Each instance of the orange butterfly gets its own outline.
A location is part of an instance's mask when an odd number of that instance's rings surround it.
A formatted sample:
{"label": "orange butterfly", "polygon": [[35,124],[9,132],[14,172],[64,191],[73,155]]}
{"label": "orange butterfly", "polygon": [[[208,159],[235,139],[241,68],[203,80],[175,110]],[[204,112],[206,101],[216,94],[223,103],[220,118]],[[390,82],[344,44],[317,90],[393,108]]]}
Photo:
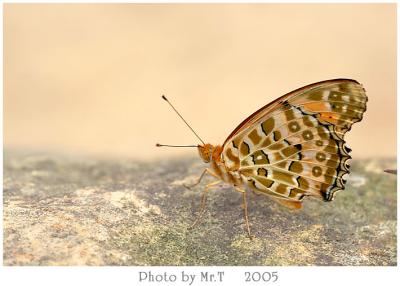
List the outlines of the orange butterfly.
{"label": "orange butterfly", "polygon": [[[248,117],[230,134],[222,145],[205,144],[167,99],[163,97],[186,123],[203,144],[189,147],[197,147],[201,159],[210,166],[205,169],[196,183],[192,187],[200,183],[205,174],[210,174],[218,180],[205,186],[200,207],[200,214],[192,226],[197,224],[204,210],[207,192],[222,181],[233,186],[236,191],[242,193],[245,220],[248,234],[251,237],[246,198],[246,191],[251,190],[258,194],[264,194],[284,206],[295,209],[301,209],[303,197],[312,196],[327,201],[332,201],[337,191],[343,190],[346,182],[344,176],[349,173],[350,149],[345,146],[344,136],[355,122],[361,121],[366,108],[367,97],[364,88],[357,81],[349,79],[334,79],[311,84],[291,92],[266,105]],[[159,146],[184,147],[179,146],[156,144]]]}

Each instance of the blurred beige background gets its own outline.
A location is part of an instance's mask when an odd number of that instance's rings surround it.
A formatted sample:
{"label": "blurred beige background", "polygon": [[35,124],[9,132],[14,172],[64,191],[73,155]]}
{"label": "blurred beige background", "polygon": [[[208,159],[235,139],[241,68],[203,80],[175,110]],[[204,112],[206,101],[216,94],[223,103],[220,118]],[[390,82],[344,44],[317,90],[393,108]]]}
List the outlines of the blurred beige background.
{"label": "blurred beige background", "polygon": [[396,4],[217,4],[172,4],[154,5],[122,4],[116,5],[4,4],[4,142],[6,150],[10,148],[147,159],[178,154],[196,154],[196,150],[155,148],[155,142],[174,144],[198,144],[197,140],[161,98],[161,94],[166,94],[205,141],[221,145],[227,135],[245,118],[257,109],[281,95],[299,87],[321,80],[344,77],[355,79],[364,84],[369,100],[364,120],[356,124],[347,135],[347,143],[353,150],[353,158],[396,156]]}

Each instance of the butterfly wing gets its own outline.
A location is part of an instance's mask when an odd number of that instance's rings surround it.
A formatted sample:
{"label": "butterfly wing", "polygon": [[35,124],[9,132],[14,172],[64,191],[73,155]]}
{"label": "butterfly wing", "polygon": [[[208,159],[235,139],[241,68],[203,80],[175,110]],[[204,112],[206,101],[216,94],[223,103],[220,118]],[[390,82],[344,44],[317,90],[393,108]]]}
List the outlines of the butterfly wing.
{"label": "butterfly wing", "polygon": [[316,83],[296,90],[277,99],[254,113],[240,124],[228,137],[223,145],[222,159],[229,170],[236,170],[246,178],[248,186],[256,192],[268,195],[287,206],[294,208],[300,208],[302,199],[306,196],[315,196],[327,201],[332,200],[336,192],[344,189],[345,182],[344,175],[349,173],[349,166],[347,161],[351,158],[349,154],[350,149],[345,146],[344,134],[351,129],[352,124],[361,120],[366,109],[367,98],[363,86],[354,80],[344,79],[335,79]]}

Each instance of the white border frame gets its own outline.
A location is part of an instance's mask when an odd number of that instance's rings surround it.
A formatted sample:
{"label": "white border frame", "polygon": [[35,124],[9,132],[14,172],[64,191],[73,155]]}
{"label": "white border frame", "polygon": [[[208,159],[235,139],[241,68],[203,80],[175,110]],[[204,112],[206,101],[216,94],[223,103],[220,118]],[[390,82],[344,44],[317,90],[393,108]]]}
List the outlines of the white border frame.
{"label": "white border frame", "polygon": [[[330,286],[347,285],[351,283],[364,286],[381,284],[394,285],[400,283],[400,275],[399,266],[382,267],[378,266],[364,267],[357,266],[323,267],[298,267],[294,266],[286,267],[276,267],[270,266],[260,267],[230,266],[190,267],[112,267],[108,266],[100,267],[20,267],[0,266],[0,281],[2,285],[39,285],[43,286],[48,285],[56,286],[67,285],[152,285],[190,285],[179,280],[183,272],[197,275],[197,280],[192,285],[285,285]],[[150,271],[154,274],[161,274],[165,272],[177,275],[177,282],[139,282],[139,271]],[[255,272],[268,272],[277,271],[279,277],[277,282],[245,282],[244,274],[246,271]],[[199,283],[199,276],[202,271],[214,272],[225,271],[223,282],[205,283]],[[305,3],[300,1],[189,1],[175,0],[171,3]],[[362,1],[354,0],[350,3],[397,3],[397,13],[399,9],[398,1]],[[161,1],[118,1],[118,3],[170,3],[172,1]],[[39,3],[92,3],[90,1],[43,1]],[[307,1],[306,3],[349,3],[348,1]],[[3,230],[3,196],[1,195],[0,215],[1,219],[0,225]],[[30,0],[20,1],[8,1],[5,3],[38,3]],[[399,51],[399,25],[397,21],[397,51]],[[0,235],[0,249],[3,254],[3,231]],[[397,195],[397,213],[399,213],[399,194],[398,190]],[[397,116],[397,135],[399,134],[399,116]],[[93,3],[113,3],[113,1],[97,1]],[[3,5],[1,5],[0,14],[3,20]],[[400,179],[398,175],[397,180],[397,191],[399,187]],[[397,136],[397,150],[399,150],[400,143]],[[1,37],[1,49],[3,52],[3,37]],[[400,110],[400,103],[397,99],[397,110]],[[1,33],[3,33],[3,21],[1,21]],[[1,124],[1,134],[3,137],[3,124]],[[398,156],[396,165],[399,166],[400,160]],[[0,257],[1,265],[3,265],[3,256]],[[399,249],[397,245],[397,259],[399,256]],[[397,57],[397,66],[399,66],[399,57]],[[3,152],[0,157],[3,163]],[[399,74],[397,74],[397,82],[399,82]],[[0,177],[3,181],[3,171]],[[3,65],[3,56],[0,61]],[[400,232],[397,226],[397,235]],[[3,92],[3,79],[1,85]],[[3,99],[1,104],[3,112]],[[2,79],[4,74],[1,69]],[[3,116],[0,121],[3,123]]]}

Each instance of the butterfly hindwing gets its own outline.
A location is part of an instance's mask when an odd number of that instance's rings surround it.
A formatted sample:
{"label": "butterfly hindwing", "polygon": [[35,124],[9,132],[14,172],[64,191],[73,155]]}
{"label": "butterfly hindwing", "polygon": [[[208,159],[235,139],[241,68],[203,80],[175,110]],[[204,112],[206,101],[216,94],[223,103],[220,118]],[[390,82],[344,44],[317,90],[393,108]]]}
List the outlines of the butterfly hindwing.
{"label": "butterfly hindwing", "polygon": [[245,178],[250,189],[271,196],[283,204],[291,207],[298,208],[298,203],[306,196],[314,196],[326,200],[332,200],[335,192],[344,189],[345,182],[344,175],[349,173],[349,166],[347,161],[351,158],[349,154],[350,149],[345,146],[344,134],[351,129],[352,124],[361,120],[366,108],[367,97],[361,85],[353,80],[340,79],[317,83],[292,92],[278,99],[256,112],[239,125],[223,144],[223,156],[226,166],[232,170],[238,170]]}

